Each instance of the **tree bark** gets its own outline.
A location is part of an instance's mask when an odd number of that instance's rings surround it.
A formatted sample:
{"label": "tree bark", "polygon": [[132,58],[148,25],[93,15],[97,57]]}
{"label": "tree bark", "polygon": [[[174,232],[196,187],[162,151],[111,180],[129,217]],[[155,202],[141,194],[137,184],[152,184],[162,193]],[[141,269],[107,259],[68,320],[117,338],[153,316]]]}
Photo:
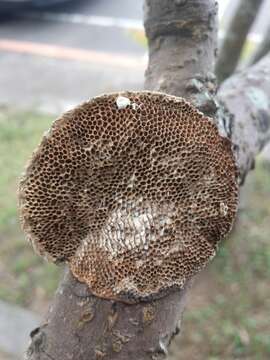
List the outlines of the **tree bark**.
{"label": "tree bark", "polygon": [[186,289],[171,294],[157,301],[132,305],[101,299],[91,295],[87,286],[78,282],[67,269],[55,296],[54,301],[47,315],[45,322],[31,333],[31,343],[26,354],[26,359],[31,360],[65,360],[72,359],[76,360],[109,359],[125,360],[130,359],[161,359],[166,357],[168,345],[173,335],[179,331],[179,314],[184,307]]}
{"label": "tree bark", "polygon": [[240,0],[237,8],[228,28],[226,32],[225,37],[222,43],[217,62],[216,67],[216,72],[219,84],[221,83],[227,78],[234,72],[236,68],[244,45],[248,34],[251,27],[258,13],[263,0]]}
{"label": "tree bark", "polygon": [[250,62],[251,65],[256,63],[262,58],[269,52],[270,52],[270,26],[269,26],[262,42],[255,51],[255,52],[252,56]]}
{"label": "tree bark", "polygon": [[[249,74],[245,72],[228,81],[220,90],[220,97],[229,111],[215,100],[215,85],[212,73],[214,63],[216,27],[215,23],[216,9],[214,0],[195,0],[181,1],[147,0],[145,4],[145,25],[150,47],[150,57],[145,86],[148,89],[164,91],[176,95],[184,96],[204,111],[214,116],[217,110],[217,121],[238,145],[239,160],[243,167],[242,176],[246,174],[252,163],[255,155],[266,141],[269,128],[269,119],[270,109],[260,102],[264,97],[258,95],[257,83],[263,81],[263,92],[269,99],[270,89],[265,78],[269,76],[269,71],[263,70],[267,65],[270,69],[270,59],[266,59],[251,70],[254,81],[249,80]],[[159,300],[132,305],[101,299],[91,295],[87,286],[78,282],[67,270],[55,296],[54,300],[43,325],[31,333],[31,343],[27,351],[26,360],[59,360],[74,359],[78,360],[103,359],[155,360],[165,358],[167,353],[167,348],[173,336],[181,327],[180,322],[191,281],[186,285],[185,289],[176,291]],[[256,101],[248,101],[248,96],[244,93],[249,85],[252,89],[256,85]],[[235,100],[230,94],[230,88],[240,102],[244,102],[242,109],[243,113],[236,107]],[[249,130],[242,133],[240,124],[243,124],[243,116],[245,116]],[[255,119],[254,114],[262,114],[266,115]],[[251,131],[257,131],[253,134],[250,140]],[[255,135],[257,141],[253,141]]]}
{"label": "tree bark", "polygon": [[270,139],[270,53],[252,67],[236,74],[223,83],[219,90],[218,95],[219,99],[225,104],[228,110],[231,115],[228,125],[231,129],[231,137],[232,141],[235,145],[235,153],[237,157],[241,182],[243,182],[248,171],[254,168],[255,157],[262,149]]}
{"label": "tree bark", "polygon": [[188,1],[171,0],[167,1],[157,0],[145,0],[145,30],[148,38],[149,50],[149,64],[146,72],[145,89],[153,90],[184,97],[195,103],[201,110],[210,115],[214,115],[216,111],[214,97],[216,88],[215,83],[215,77],[213,73],[215,60],[215,55],[217,51],[217,25],[216,20],[218,8],[215,0],[195,0]]}

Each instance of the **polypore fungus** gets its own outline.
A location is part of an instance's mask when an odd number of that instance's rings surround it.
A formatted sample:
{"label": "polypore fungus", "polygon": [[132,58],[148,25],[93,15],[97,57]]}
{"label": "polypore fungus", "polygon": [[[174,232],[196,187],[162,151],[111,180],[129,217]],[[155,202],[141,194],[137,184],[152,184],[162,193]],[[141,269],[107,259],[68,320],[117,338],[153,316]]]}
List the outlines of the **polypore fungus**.
{"label": "polypore fungus", "polygon": [[75,277],[88,285],[93,293],[101,297],[131,302],[161,297],[172,288],[182,288],[185,282],[206,265],[216,252],[218,242],[230,231],[236,213],[238,193],[236,165],[229,140],[221,136],[213,120],[205,116],[184,99],[153,92],[127,92],[97,97],[75,108],[56,120],[33,156],[20,185],[20,206],[22,226],[36,249],[40,254],[56,262],[67,261]]}

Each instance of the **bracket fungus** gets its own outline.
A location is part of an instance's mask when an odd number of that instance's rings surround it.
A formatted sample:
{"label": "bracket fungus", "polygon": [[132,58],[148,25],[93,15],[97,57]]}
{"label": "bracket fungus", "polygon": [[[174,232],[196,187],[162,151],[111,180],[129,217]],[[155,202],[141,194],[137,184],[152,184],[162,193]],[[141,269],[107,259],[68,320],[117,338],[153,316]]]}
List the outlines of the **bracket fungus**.
{"label": "bracket fungus", "polygon": [[215,254],[219,242],[231,229],[237,209],[238,198],[237,169],[230,141],[220,135],[213,120],[205,116],[184,99],[155,92],[125,92],[99,96],[71,110],[55,121],[34,154],[21,180],[19,192],[20,214],[23,229],[39,254],[55,262],[67,262],[74,276],[80,281],[86,283],[94,294],[104,298],[120,300],[128,303],[159,298],[171,289],[182,288],[187,280],[204,267]]}

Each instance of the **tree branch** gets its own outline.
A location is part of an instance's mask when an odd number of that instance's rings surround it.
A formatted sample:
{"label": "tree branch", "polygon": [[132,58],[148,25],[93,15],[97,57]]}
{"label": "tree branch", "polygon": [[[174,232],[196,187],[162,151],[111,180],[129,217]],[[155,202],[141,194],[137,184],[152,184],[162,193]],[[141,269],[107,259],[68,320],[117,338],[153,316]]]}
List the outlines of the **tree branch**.
{"label": "tree branch", "polygon": [[225,37],[221,46],[216,67],[216,72],[219,84],[227,78],[234,72],[236,68],[244,45],[248,34],[251,27],[258,13],[263,0],[240,0],[238,6],[226,32]]}
{"label": "tree branch", "polygon": [[32,342],[27,351],[26,358],[30,360],[38,359],[42,360],[52,359],[56,360],[77,359],[115,359],[119,360],[134,359],[155,359],[164,358],[167,352],[167,347],[173,334],[178,331],[178,314],[185,300],[185,290],[171,294],[155,302],[132,305],[101,299],[90,294],[87,286],[78,282],[67,270],[57,291],[51,308],[43,325],[31,333]]}
{"label": "tree branch", "polygon": [[254,161],[255,157],[262,149],[270,139],[270,53],[254,66],[243,71],[233,76],[224,83],[219,90],[218,95],[221,100],[226,104],[227,108],[233,116],[226,119],[230,122],[229,126],[232,130],[231,140],[237,147],[236,151],[238,160],[241,181],[243,182],[248,171],[254,167]]}
{"label": "tree branch", "polygon": [[217,109],[213,97],[216,88],[213,70],[217,48],[217,26],[216,22],[217,6],[215,0],[194,0],[190,1],[182,0],[158,1],[145,0],[145,28],[149,46],[149,64],[146,73],[145,88],[149,90],[153,90],[184,97],[192,101],[196,106],[209,115],[213,115]]}
{"label": "tree branch", "polygon": [[[101,299],[91,295],[86,285],[80,283],[67,271],[58,289],[46,320],[40,328],[34,330],[31,335],[32,340],[26,356],[27,360],[59,360],[74,359],[78,360],[101,359],[151,360],[165,358],[167,353],[167,347],[173,336],[179,329],[190,281],[183,290],[178,290],[159,300],[132,305]],[[219,106],[214,97],[215,89],[214,80],[211,74],[214,61],[215,37],[216,32],[215,21],[216,9],[214,0],[197,0],[181,1],[147,0],[145,10],[146,31],[149,38],[150,60],[146,77],[146,88],[165,91],[172,94],[183,96],[191,100],[202,109],[213,115]],[[235,121],[229,112],[219,111],[221,121],[230,125],[234,122],[232,137],[240,147],[244,144],[239,138],[238,123],[241,124],[242,114],[234,106],[234,102],[229,93],[229,87],[225,83],[220,92],[220,97],[235,116]],[[236,92],[240,94],[248,107],[248,98],[244,94],[249,77],[243,74],[230,81]],[[257,108],[254,101],[254,108],[250,108],[250,116],[246,120],[256,124],[252,114],[256,112]],[[258,75],[265,77],[265,73],[255,67],[256,85],[260,80]],[[249,146],[250,131],[246,131],[243,136],[247,136],[244,145]],[[261,126],[255,126],[258,136],[261,140]],[[238,153],[247,159],[247,153],[245,148]],[[249,154],[255,155],[255,147],[250,146]],[[270,89],[265,85],[265,94],[270,94]],[[256,146],[256,151],[260,149]],[[247,164],[246,159],[243,164]]]}
{"label": "tree branch", "polygon": [[269,52],[270,52],[270,26],[269,26],[262,42],[255,51],[251,58],[250,64],[255,64]]}

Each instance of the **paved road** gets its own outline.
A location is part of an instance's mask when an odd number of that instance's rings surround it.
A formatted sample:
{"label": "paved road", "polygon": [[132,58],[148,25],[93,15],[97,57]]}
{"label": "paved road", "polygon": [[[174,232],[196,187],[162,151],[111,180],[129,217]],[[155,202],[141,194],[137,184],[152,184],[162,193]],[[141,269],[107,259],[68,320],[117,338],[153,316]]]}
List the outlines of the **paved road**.
{"label": "paved road", "polygon": [[[43,11],[28,11],[16,17],[0,22],[0,103],[7,103],[13,106],[39,108],[57,113],[85,99],[106,91],[113,91],[123,89],[135,89],[142,88],[144,71],[147,61],[146,50],[141,41],[142,37],[143,0],[74,0],[68,4],[55,8],[49,8]],[[269,6],[270,0],[266,0],[266,5]]]}
{"label": "paved road", "polygon": [[140,40],[143,36],[142,15],[143,0],[87,0],[75,1],[67,5],[42,11],[28,11],[0,23],[0,104],[5,103],[20,107],[36,107],[55,112],[61,111],[87,98],[106,91],[113,91],[121,89],[137,89],[142,87],[144,69],[146,65],[146,49]]}
{"label": "paved road", "polygon": [[139,55],[144,53],[145,49],[139,44],[132,40],[132,31],[134,31],[142,29],[142,14],[143,0],[94,0],[86,1],[75,2],[68,5],[59,7],[55,9],[51,8],[42,12],[27,12],[18,17],[2,23],[0,29],[0,36],[6,38],[27,41],[47,43],[68,46],[105,51],[121,53],[131,53],[135,55]]}
{"label": "paved road", "polygon": [[0,302],[0,360],[5,359],[4,355],[1,355],[1,351],[9,354],[14,357],[22,359],[24,351],[25,351],[29,342],[29,336],[30,332],[38,326],[40,322],[40,318],[37,316],[26,310],[20,309],[19,307],[7,304],[1,301]]}

